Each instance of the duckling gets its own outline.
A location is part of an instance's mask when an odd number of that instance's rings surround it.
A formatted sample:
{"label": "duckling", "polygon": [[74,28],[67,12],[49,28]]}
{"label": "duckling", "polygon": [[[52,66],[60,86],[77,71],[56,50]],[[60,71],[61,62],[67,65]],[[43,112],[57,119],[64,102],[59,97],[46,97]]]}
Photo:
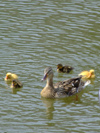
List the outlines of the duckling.
{"label": "duckling", "polygon": [[6,81],[10,82],[15,79],[18,79],[18,76],[16,74],[8,72],[6,75],[7,76],[3,79]]}
{"label": "duckling", "polygon": [[74,68],[70,66],[63,66],[62,64],[58,64],[57,67],[57,72],[68,73],[70,73]]}
{"label": "duckling", "polygon": [[53,85],[53,71],[51,67],[47,67],[44,71],[44,76],[42,80],[42,81],[47,80],[46,86],[44,87],[40,94],[41,94],[42,97],[49,98],[61,98],[70,96],[76,94],[76,93],[82,91],[80,90],[84,89],[84,87],[88,85],[90,82],[88,81],[85,82],[81,80],[82,76],[77,77],[75,78],[71,78],[71,79],[56,83],[57,84]]}
{"label": "duckling", "polygon": [[23,87],[23,85],[18,79],[14,79],[12,82],[10,87],[14,89],[21,88]]}
{"label": "duckling", "polygon": [[91,79],[95,78],[94,70],[92,69],[89,71],[82,71],[79,75],[79,76],[82,75],[82,78],[85,79]]}

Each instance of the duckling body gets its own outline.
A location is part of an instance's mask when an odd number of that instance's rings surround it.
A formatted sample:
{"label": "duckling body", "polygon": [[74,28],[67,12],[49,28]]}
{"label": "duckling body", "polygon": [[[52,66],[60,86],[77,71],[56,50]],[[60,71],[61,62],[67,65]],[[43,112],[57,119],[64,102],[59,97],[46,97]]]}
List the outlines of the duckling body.
{"label": "duckling body", "polygon": [[14,89],[21,88],[23,87],[23,85],[18,79],[14,79],[12,82],[10,87]]}
{"label": "duckling body", "polygon": [[44,76],[43,81],[47,79],[47,83],[46,85],[41,92],[41,96],[47,98],[61,98],[70,96],[76,94],[76,93],[81,91],[85,86],[89,84],[88,82],[86,83],[81,80],[82,76],[81,76],[67,80],[60,82],[59,82],[54,85],[53,84],[53,71],[51,67],[47,67],[44,71]]}
{"label": "duckling body", "polygon": [[58,64],[57,67],[57,72],[68,73],[70,73],[74,68],[70,66],[63,66],[62,64]]}
{"label": "duckling body", "polygon": [[82,78],[87,79],[91,79],[95,78],[94,70],[92,69],[89,71],[82,71],[79,75],[79,76],[82,75]]}
{"label": "duckling body", "polygon": [[14,80],[14,79],[18,79],[18,76],[16,74],[12,73],[8,72],[10,73],[7,73],[5,79],[3,80],[10,82]]}

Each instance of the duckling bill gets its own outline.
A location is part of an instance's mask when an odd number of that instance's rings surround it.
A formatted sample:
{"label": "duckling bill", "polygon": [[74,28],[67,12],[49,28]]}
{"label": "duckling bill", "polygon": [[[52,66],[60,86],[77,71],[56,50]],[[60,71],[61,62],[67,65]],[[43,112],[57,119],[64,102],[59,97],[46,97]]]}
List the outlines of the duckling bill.
{"label": "duckling bill", "polygon": [[63,66],[62,64],[58,64],[57,67],[57,72],[68,73],[70,73],[74,68],[70,66]]}
{"label": "duckling bill", "polygon": [[12,82],[10,87],[14,89],[21,88],[23,87],[23,85],[18,79],[14,79]]}
{"label": "duckling bill", "polygon": [[43,81],[46,80],[47,80],[46,86],[45,86],[41,92],[41,96],[47,98],[61,98],[70,96],[76,94],[76,93],[81,91],[86,86],[91,82],[88,81],[84,82],[81,80],[82,76],[77,77],[73,78],[71,78],[71,79],[56,83],[57,84],[53,84],[53,71],[51,67],[47,67],[44,71],[44,74]]}

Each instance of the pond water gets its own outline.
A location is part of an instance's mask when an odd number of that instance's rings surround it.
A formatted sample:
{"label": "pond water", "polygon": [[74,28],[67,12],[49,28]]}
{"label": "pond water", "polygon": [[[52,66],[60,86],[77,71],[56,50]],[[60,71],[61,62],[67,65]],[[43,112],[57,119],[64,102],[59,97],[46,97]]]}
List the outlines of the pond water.
{"label": "pond water", "polygon": [[[1,79],[0,86],[0,126],[0,132],[5,133],[31,133],[35,132],[42,133],[47,132],[45,133],[58,132],[58,133],[65,132],[71,133],[78,132],[84,133],[87,132],[100,132],[100,107],[98,95],[98,92],[100,88],[100,68],[100,61],[99,57],[100,51],[100,1],[96,0],[86,1],[81,0],[69,1],[62,0],[57,1],[49,0],[50,1],[44,0],[33,1],[29,0],[14,0],[16,1],[8,0],[1,0],[0,5],[0,81]],[[41,82],[41,78],[43,77],[43,71],[47,66],[51,66],[54,71],[54,82],[62,81],[73,77],[77,76],[81,71],[86,70],[94,69],[95,71],[96,77],[93,83],[86,87],[79,95],[77,101],[74,96],[62,99],[45,99],[41,98],[40,93],[44,86],[45,86],[46,82]],[[4,78],[7,72],[16,73],[23,84],[23,88],[19,91],[12,90],[9,86],[5,83]],[[70,65],[74,67],[73,73],[68,74],[58,74],[56,70],[56,65],[61,62],[64,65]]]}

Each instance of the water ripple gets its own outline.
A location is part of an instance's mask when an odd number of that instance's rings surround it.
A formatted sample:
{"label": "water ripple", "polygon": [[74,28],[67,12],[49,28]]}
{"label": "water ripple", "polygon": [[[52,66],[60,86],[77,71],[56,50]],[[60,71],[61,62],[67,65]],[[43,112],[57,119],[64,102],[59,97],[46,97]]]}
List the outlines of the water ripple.
{"label": "water ripple", "polygon": [[[17,1],[7,0],[5,1],[1,0],[0,17],[1,18],[0,25],[0,36],[1,40],[0,49],[0,75],[1,79],[0,90],[0,103],[1,117],[0,124],[1,122],[1,127],[0,131],[9,133],[14,132],[54,132],[87,132],[100,132],[100,121],[98,116],[100,116],[98,96],[99,84],[100,79],[99,72],[99,68],[100,62],[98,57],[99,53],[100,41],[99,37],[100,25],[99,21],[100,7],[99,1],[70,1],[67,2],[63,1],[52,1],[41,0],[33,2],[25,0],[21,1]],[[45,82],[40,82],[43,75],[44,68],[48,66],[52,66],[54,71],[54,82],[61,81],[78,75],[83,70],[95,69],[96,77],[94,83],[84,89],[79,95],[78,100],[75,100],[75,96],[69,98],[63,99],[52,100],[48,99],[42,99],[40,95],[41,90],[45,86]],[[7,72],[12,72],[17,74],[24,85],[20,91],[15,91],[10,88],[10,85],[8,85],[4,82],[4,78]],[[65,74],[58,74],[56,71],[56,66],[59,62],[65,65],[70,65],[75,68],[73,73],[67,75]]]}

